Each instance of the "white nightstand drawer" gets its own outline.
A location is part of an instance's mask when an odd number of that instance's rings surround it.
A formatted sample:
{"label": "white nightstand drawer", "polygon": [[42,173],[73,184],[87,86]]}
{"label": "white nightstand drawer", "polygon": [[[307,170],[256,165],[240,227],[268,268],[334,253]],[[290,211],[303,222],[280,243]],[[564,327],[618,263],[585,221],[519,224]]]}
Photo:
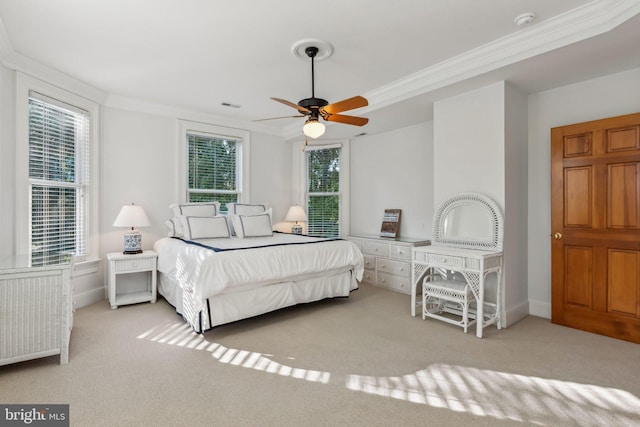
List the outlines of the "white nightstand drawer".
{"label": "white nightstand drawer", "polygon": [[363,253],[377,256],[381,256],[388,257],[389,255],[389,244],[385,242],[368,241],[364,241],[364,248]]}
{"label": "white nightstand drawer", "polygon": [[378,258],[376,267],[378,271],[403,276],[410,276],[411,271],[410,267],[410,263],[406,262]]}
{"label": "white nightstand drawer", "polygon": [[133,271],[143,270],[144,271],[148,270],[155,269],[156,263],[156,257],[151,257],[149,258],[137,258],[122,260],[118,260],[114,261],[114,268],[116,272]]}
{"label": "white nightstand drawer", "polygon": [[129,255],[114,252],[107,254],[109,275],[108,276],[109,300],[112,309],[116,309],[121,305],[131,304],[143,302],[155,302],[157,294],[157,254],[153,251],[145,251],[141,254]]}

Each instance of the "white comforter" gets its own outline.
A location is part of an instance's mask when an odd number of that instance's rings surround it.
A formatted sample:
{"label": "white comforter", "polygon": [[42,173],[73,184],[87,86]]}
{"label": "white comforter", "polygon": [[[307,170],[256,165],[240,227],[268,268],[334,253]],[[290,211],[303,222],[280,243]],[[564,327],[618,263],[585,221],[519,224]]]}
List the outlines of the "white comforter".
{"label": "white comforter", "polygon": [[[154,249],[158,254],[158,271],[171,277],[187,292],[191,293],[198,310],[203,307],[206,299],[213,296],[252,288],[268,284],[307,278],[323,272],[341,270],[351,268],[354,272],[357,280],[361,281],[364,269],[363,256],[356,245],[346,240],[330,240],[305,236],[276,233],[273,237],[212,239],[197,240],[199,244],[225,249],[240,248],[248,248],[216,252],[210,249],[171,238],[162,238],[155,243]],[[289,244],[319,241],[319,243]]]}

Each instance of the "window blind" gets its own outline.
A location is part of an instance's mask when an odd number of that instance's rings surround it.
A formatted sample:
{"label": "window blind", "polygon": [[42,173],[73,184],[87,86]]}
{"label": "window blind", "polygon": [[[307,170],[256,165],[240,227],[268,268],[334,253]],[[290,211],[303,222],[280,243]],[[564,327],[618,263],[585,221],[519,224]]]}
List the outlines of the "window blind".
{"label": "window blind", "polygon": [[85,192],[88,182],[89,116],[87,112],[32,92],[29,99],[29,156],[30,208],[31,214],[30,231],[31,261],[32,265],[44,265],[57,263],[68,258],[72,255],[85,255],[87,244]]}
{"label": "window blind", "polygon": [[239,164],[238,164],[240,141],[211,135],[188,133],[188,170],[187,201],[192,202],[220,201],[222,210],[226,210],[226,203],[238,201],[239,195]]}
{"label": "window blind", "polygon": [[306,151],[307,185],[307,201],[308,233],[312,235],[331,237],[338,237],[340,233],[340,204],[341,200],[340,187],[340,161],[341,147],[333,146],[329,148],[316,148]]}

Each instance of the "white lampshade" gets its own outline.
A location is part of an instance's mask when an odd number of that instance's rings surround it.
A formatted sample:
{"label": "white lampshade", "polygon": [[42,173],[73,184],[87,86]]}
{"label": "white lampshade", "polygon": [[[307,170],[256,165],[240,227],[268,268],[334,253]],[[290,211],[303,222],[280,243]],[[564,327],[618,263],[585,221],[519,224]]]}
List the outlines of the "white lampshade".
{"label": "white lampshade", "polygon": [[149,220],[142,206],[132,205],[124,205],[113,224],[114,227],[131,227],[131,230],[126,232],[124,236],[124,254],[133,254],[142,253],[141,233],[133,228],[136,227],[145,227],[151,225]]}
{"label": "white lampshade", "polygon": [[307,136],[314,139],[319,137],[324,134],[325,130],[325,126],[316,119],[308,119],[303,127],[303,133]]}
{"label": "white lampshade", "polygon": [[114,227],[131,227],[132,229],[135,227],[145,227],[151,225],[149,220],[142,206],[138,206],[133,204],[123,206],[113,224]]}
{"label": "white lampshade", "polygon": [[306,213],[302,207],[298,205],[295,205],[290,207],[285,218],[285,221],[295,221],[296,223],[299,221],[306,221],[307,219]]}

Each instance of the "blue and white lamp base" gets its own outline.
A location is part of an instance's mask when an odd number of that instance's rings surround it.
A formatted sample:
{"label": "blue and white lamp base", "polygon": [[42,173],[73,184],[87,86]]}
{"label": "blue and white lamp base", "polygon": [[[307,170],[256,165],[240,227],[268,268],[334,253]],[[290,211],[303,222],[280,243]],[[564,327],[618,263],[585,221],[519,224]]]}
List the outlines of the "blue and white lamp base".
{"label": "blue and white lamp base", "polygon": [[138,254],[143,252],[142,248],[142,244],[141,233],[137,230],[132,230],[125,233],[124,238],[124,249],[123,254]]}

